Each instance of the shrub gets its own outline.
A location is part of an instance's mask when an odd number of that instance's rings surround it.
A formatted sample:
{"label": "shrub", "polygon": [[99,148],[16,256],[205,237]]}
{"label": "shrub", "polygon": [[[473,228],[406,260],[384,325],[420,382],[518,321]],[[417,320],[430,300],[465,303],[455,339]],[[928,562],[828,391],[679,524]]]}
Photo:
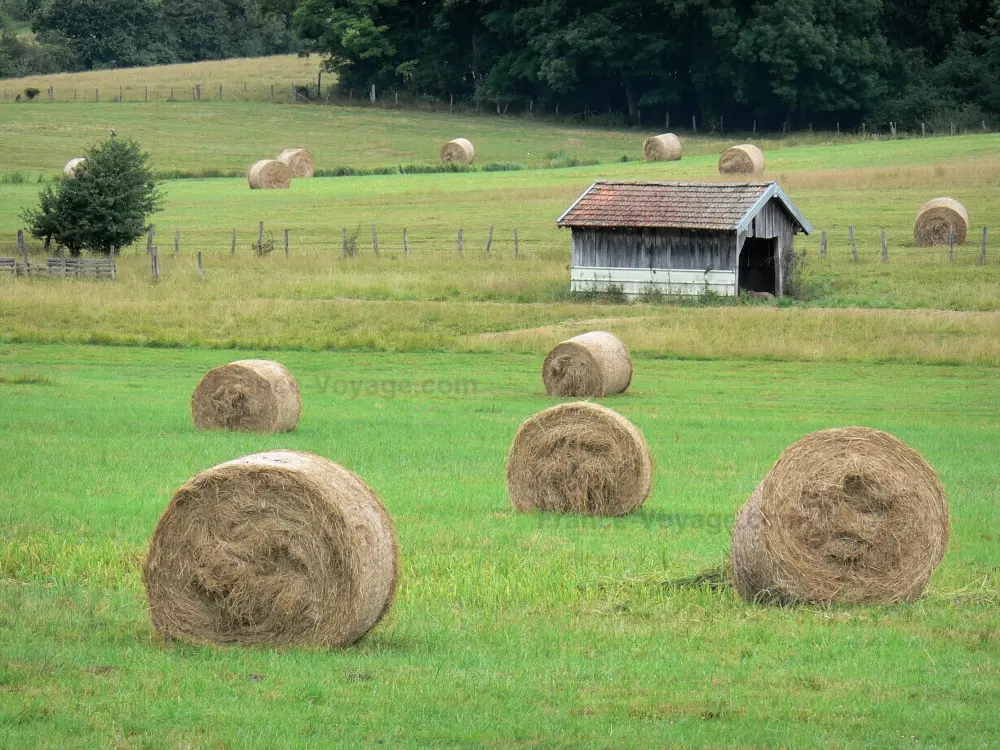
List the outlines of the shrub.
{"label": "shrub", "polygon": [[87,150],[86,159],[72,178],[45,185],[39,193],[39,207],[25,209],[21,214],[33,237],[47,241],[54,240],[75,255],[85,251],[111,255],[136,240],[146,232],[149,217],[159,210],[162,200],[156,181],[148,166],[148,154],[143,153],[137,143],[129,139],[117,139],[113,137]]}

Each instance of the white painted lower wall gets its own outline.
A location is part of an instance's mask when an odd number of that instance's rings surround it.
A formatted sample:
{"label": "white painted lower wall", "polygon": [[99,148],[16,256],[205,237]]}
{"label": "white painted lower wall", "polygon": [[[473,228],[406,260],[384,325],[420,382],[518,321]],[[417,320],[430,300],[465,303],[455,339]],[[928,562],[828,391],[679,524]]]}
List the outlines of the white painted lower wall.
{"label": "white painted lower wall", "polygon": [[735,271],[720,270],[704,271],[672,269],[635,269],[573,266],[571,272],[571,292],[606,292],[613,286],[620,289],[626,296],[637,296],[653,291],[668,295],[700,295],[708,291],[725,296],[737,296],[737,279]]}

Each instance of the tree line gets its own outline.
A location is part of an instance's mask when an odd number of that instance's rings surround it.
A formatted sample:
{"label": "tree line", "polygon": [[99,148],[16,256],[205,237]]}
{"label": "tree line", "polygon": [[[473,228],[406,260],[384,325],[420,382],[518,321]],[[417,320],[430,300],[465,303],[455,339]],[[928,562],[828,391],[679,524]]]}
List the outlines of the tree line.
{"label": "tree line", "polygon": [[[273,54],[297,51],[300,47],[293,29],[291,15],[278,0],[65,0],[0,0],[0,78],[52,73],[164,64]],[[15,33],[27,26],[33,34]]]}
{"label": "tree line", "polygon": [[1000,0],[298,0],[292,15],[299,35],[327,55],[326,65],[339,74],[342,88],[366,89],[369,85],[447,100],[452,96],[502,111],[540,107],[632,121],[663,122],[668,111],[680,125],[695,117],[709,127],[765,128],[858,126],[862,122],[916,126],[936,118],[975,125],[1000,113]]}
{"label": "tree line", "polygon": [[[538,110],[605,119],[609,124],[664,122],[669,114],[677,128],[695,118],[702,129],[759,129],[888,127],[975,127],[1000,117],[1000,0],[114,0],[0,0],[0,77],[302,51],[322,52],[327,70],[337,72],[341,89],[393,91],[431,100],[466,102],[500,112]],[[29,21],[35,38],[15,35],[12,20]]]}

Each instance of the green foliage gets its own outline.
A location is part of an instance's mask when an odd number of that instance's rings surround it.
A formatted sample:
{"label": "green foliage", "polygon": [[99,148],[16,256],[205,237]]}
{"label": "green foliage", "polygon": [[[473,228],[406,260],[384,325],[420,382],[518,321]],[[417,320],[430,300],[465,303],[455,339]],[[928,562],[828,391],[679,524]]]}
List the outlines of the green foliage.
{"label": "green foliage", "polygon": [[685,124],[690,116],[749,129],[756,120],[762,129],[809,124],[854,126],[873,116],[899,119],[964,102],[998,113],[997,65],[990,62],[996,46],[995,14],[1000,11],[987,0],[920,0],[916,4],[893,0],[775,0],[766,2],[677,0],[671,2],[610,0],[526,0],[506,5],[487,0],[348,0],[303,0],[294,15],[299,33],[328,55],[327,66],[339,73],[343,88],[402,88],[414,95],[449,99],[453,95],[478,105],[495,105],[498,114],[536,104],[547,112],[598,113],[612,120],[623,112],[633,124],[651,113],[655,122],[672,110]]}
{"label": "green foliage", "polygon": [[118,0],[114,3],[108,3],[103,0],[48,0],[34,17],[33,27],[42,42],[50,42],[67,46],[81,67],[86,69],[124,67],[172,62],[173,56],[166,43],[165,32],[159,3],[149,0]]}
{"label": "green foliage", "polygon": [[220,0],[163,0],[162,9],[171,44],[181,62],[224,58],[226,54],[229,40],[232,34],[232,26],[225,4]]}
{"label": "green foliage", "polygon": [[148,157],[134,141],[112,137],[87,151],[85,162],[76,170],[76,177],[44,186],[40,193],[38,208],[27,209],[21,214],[34,238],[54,241],[76,255],[84,251],[105,254],[111,254],[132,243],[146,231],[149,217],[159,209],[162,199],[155,180],[148,166]]}

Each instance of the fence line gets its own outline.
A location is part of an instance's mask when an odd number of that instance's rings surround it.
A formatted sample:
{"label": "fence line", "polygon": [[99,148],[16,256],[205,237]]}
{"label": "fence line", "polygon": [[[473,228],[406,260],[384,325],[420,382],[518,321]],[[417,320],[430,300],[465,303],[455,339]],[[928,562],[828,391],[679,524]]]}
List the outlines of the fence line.
{"label": "fence line", "polygon": [[[366,230],[367,222],[334,230],[317,228],[303,229],[281,226],[271,228],[264,220],[252,228],[245,226],[228,229],[173,229],[173,258],[225,256],[258,257],[284,253],[284,257],[377,258],[395,257],[474,258],[501,260],[516,260],[524,257],[524,237],[519,228],[482,225],[471,236],[463,226],[456,231],[441,227],[416,228],[396,225],[389,227],[372,222],[370,236]],[[859,231],[852,224],[845,229],[822,230],[818,239],[818,258],[810,253],[817,246],[799,241],[799,252],[805,255],[807,262],[894,263],[909,259],[940,262],[948,265],[959,262],[987,265],[991,262],[989,251],[989,227],[971,228],[964,243],[958,244],[953,234],[948,244],[929,247],[914,247],[909,244],[893,245],[887,229]],[[0,260],[4,260],[3,271],[13,262],[28,264],[30,256],[46,256],[52,251],[40,241],[30,240],[27,232],[21,228],[8,243],[0,243]],[[151,223],[144,242],[138,241],[123,251],[138,256],[144,247],[152,268],[159,272],[164,255],[159,254],[156,243],[158,227]],[[545,250],[569,248],[569,242],[554,236],[534,238],[527,246]],[[66,251],[60,248],[60,258]]]}
{"label": "fence line", "polygon": [[[276,84],[219,84],[215,90],[203,83],[183,84],[154,84],[142,83],[99,86],[92,89],[84,85],[59,87],[49,86],[44,93],[30,86],[20,90],[2,90],[3,103],[29,101],[122,103],[155,101],[182,102],[221,101],[288,104],[309,102],[343,105],[363,105],[384,108],[400,108],[399,91],[355,91],[350,88],[345,96],[336,86],[324,85],[320,72],[315,80]],[[884,130],[870,129],[865,122],[853,131],[842,130],[838,121],[835,128],[837,135],[851,135],[874,139],[904,136],[952,135],[995,132],[997,122],[983,120],[964,127],[952,121],[938,131],[929,128],[925,121],[911,131],[900,131],[897,121],[888,121]],[[454,96],[432,102],[404,94],[402,108],[480,114],[484,109],[482,103],[462,102],[456,104]],[[558,105],[545,112],[540,100],[537,114],[564,120],[583,120],[605,115],[586,106],[583,111],[560,114]],[[527,104],[514,102],[516,110],[507,115],[512,101],[505,104],[495,103],[497,116],[531,118],[536,115],[533,98]],[[701,132],[723,136],[726,132],[721,117],[718,122],[702,123]],[[791,131],[786,127],[772,134],[786,136],[795,132],[812,133],[814,128],[810,125],[801,131]],[[742,130],[758,136],[757,121],[743,123]],[[699,133],[698,116],[692,116],[690,133]],[[671,114],[666,112],[665,126],[669,131]],[[638,125],[642,124],[642,109],[637,112]],[[29,90],[38,92],[31,97],[26,97]],[[730,132],[740,132],[741,128],[731,128]],[[493,102],[485,110],[492,111]]]}

